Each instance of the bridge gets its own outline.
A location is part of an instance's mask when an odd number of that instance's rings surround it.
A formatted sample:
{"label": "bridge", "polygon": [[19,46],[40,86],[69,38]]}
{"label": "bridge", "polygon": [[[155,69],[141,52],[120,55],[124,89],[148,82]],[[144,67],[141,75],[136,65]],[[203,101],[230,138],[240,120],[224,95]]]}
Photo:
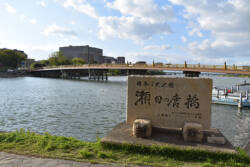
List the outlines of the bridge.
{"label": "bridge", "polygon": [[88,64],[75,66],[71,65],[60,66],[50,67],[46,67],[39,69],[35,69],[30,72],[37,76],[53,77],[53,76],[57,77],[68,78],[79,78],[83,75],[89,75],[89,79],[106,79],[107,81],[107,76],[108,70],[121,70],[127,74],[144,74],[148,70],[174,71],[181,71],[188,77],[198,77],[201,72],[215,73],[232,74],[239,74],[250,75],[250,66],[246,66],[226,65],[226,63],[223,65],[210,65],[190,64],[186,64],[186,62],[183,64]]}

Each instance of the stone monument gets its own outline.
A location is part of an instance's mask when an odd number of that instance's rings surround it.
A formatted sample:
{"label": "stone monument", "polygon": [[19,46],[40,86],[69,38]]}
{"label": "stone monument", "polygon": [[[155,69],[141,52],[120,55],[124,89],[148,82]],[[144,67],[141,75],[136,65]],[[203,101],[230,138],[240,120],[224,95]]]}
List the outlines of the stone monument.
{"label": "stone monument", "polygon": [[236,152],[231,144],[220,131],[211,127],[211,113],[212,79],[198,78],[194,77],[190,78],[179,78],[175,77],[171,78],[167,77],[149,76],[128,76],[127,111],[127,115],[126,122],[122,122],[115,126],[101,141],[104,143],[120,144],[127,143],[125,144],[162,145],[171,145],[182,149],[191,147],[195,149],[199,149],[214,151],[231,152],[229,153]]}
{"label": "stone monument", "polygon": [[211,103],[212,81],[211,79],[197,78],[171,78],[163,77],[141,76],[129,76],[128,79],[127,112],[127,123],[132,125],[136,119],[144,119],[152,121],[152,127],[169,128],[183,128],[185,124],[190,122],[202,124],[203,129],[210,129],[211,123]]}

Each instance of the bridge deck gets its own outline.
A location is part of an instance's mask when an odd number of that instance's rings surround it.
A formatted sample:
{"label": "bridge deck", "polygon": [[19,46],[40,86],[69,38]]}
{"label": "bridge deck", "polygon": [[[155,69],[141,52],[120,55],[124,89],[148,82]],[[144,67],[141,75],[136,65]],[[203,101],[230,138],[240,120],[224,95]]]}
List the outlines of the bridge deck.
{"label": "bridge deck", "polygon": [[31,71],[46,71],[67,70],[81,70],[87,69],[85,70],[91,69],[95,69],[106,70],[110,69],[129,70],[154,70],[175,71],[185,71],[204,72],[220,73],[235,74],[243,74],[250,75],[250,68],[244,69],[244,67],[242,66],[225,66],[205,65],[155,65],[146,65],[148,64],[142,65],[130,65],[124,64],[126,65],[106,64],[99,64],[101,65],[93,64],[88,64],[90,65],[72,66],[65,66],[49,67],[41,69],[36,69]]}

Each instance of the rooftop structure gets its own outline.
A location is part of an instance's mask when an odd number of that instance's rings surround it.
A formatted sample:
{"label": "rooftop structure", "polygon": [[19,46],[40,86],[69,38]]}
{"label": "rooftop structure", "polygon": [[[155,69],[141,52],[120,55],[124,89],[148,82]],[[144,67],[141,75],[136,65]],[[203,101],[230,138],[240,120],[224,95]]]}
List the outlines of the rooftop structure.
{"label": "rooftop structure", "polygon": [[117,64],[125,64],[125,57],[117,57]]}

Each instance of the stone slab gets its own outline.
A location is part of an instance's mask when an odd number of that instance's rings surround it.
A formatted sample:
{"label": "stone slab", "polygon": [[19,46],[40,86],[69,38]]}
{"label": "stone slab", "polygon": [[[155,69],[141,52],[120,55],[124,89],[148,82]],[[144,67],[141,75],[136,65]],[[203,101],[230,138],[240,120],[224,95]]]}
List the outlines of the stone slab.
{"label": "stone slab", "polygon": [[[132,135],[132,127],[131,125],[126,123],[127,122],[123,122],[114,127],[105,137],[101,139],[101,142],[105,143],[120,144],[129,144],[142,145],[146,145],[151,146],[149,145],[171,146],[176,147],[182,149],[190,149],[188,148],[203,150],[215,152],[219,152],[236,153],[235,149],[234,148],[230,142],[225,138],[226,142],[224,145],[212,144],[207,143],[206,141],[206,137],[211,135],[209,131],[204,131],[204,140],[200,143],[188,142],[184,142],[181,129],[180,131],[175,130],[158,128],[153,128],[151,137],[149,138],[137,138]],[[222,136],[224,135],[220,133],[221,137]]]}
{"label": "stone slab", "polygon": [[152,126],[155,127],[182,128],[186,122],[192,122],[202,124],[204,129],[210,129],[211,123],[211,103],[212,83],[212,79],[198,78],[178,78],[143,76],[129,76],[128,79],[127,111],[127,123],[132,125],[135,119],[147,119],[152,121]]}
{"label": "stone slab", "polygon": [[208,143],[221,144],[225,144],[225,142],[226,142],[224,137],[217,137],[211,136],[213,137],[207,137],[207,141]]}

